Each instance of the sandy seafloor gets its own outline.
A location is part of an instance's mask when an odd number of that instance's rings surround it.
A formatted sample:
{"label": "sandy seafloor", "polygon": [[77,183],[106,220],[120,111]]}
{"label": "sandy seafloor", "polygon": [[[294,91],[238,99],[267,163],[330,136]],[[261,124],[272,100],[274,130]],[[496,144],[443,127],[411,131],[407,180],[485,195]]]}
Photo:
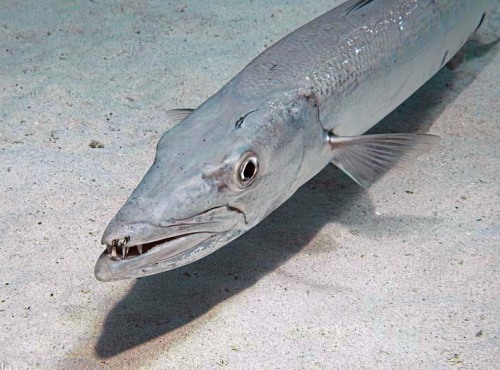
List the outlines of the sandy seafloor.
{"label": "sandy seafloor", "polygon": [[[499,152],[500,94],[499,13],[493,15],[465,49],[465,60],[457,70],[443,69],[401,107],[382,122],[376,131],[427,132],[442,136],[440,144],[409,169],[392,172],[365,192],[339,171],[330,166],[299,190],[290,200],[249,233],[201,261],[173,271],[134,281],[99,283],[93,276],[94,263],[103,249],[99,240],[105,227],[149,167],[157,140],[168,127],[165,118],[167,109],[198,106],[269,45],[302,24],[336,5],[340,1],[136,1],[4,1],[0,4],[0,365],[4,368],[81,369],[105,368],[128,369],[309,369],[314,368],[495,369],[500,362],[500,241]],[[90,148],[92,139],[103,143],[105,148]]]}

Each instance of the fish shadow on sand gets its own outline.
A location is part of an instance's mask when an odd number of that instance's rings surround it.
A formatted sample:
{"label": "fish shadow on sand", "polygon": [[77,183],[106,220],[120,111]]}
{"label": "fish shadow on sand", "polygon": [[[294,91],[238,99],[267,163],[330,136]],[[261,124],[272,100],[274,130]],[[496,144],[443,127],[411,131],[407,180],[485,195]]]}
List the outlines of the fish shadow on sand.
{"label": "fish shadow on sand", "polygon": [[[159,337],[163,337],[162,349],[170,339],[166,335],[200,317],[225,300],[253,285],[263,276],[273,271],[302,250],[327,223],[337,222],[352,225],[363,235],[365,226],[375,217],[368,197],[362,196],[364,191],[339,170],[330,165],[304,186],[288,201],[257,226],[246,234],[211,255],[188,266],[137,280],[126,296],[108,313],[95,349],[96,355],[102,359],[107,359]],[[466,76],[458,76],[457,72],[444,68],[401,106],[382,121],[370,132],[427,132],[435,119],[474,79],[475,74],[487,64],[488,59],[480,66],[468,68]],[[473,57],[485,51],[485,45],[468,43],[464,50]],[[379,220],[386,229],[397,230],[403,223],[396,219]],[[419,219],[415,223],[429,223],[427,219]]]}

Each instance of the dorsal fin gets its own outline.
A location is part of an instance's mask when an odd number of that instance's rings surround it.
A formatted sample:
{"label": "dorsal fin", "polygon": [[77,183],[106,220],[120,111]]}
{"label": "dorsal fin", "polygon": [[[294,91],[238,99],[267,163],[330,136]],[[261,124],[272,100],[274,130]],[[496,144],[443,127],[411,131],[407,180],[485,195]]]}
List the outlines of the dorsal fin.
{"label": "dorsal fin", "polygon": [[175,126],[176,125],[188,116],[195,110],[193,109],[171,109],[166,112],[166,117],[167,123],[171,124],[171,126]]}

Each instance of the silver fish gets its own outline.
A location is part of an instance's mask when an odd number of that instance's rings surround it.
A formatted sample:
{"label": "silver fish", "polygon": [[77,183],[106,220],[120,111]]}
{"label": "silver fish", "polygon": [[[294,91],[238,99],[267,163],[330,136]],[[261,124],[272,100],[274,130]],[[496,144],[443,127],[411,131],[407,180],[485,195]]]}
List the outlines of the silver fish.
{"label": "silver fish", "polygon": [[195,110],[173,110],[169,112],[170,119],[179,123],[160,138],[153,164],[133,193],[107,227],[101,240],[107,248],[97,261],[94,274],[100,281],[106,281],[147,276],[191,263],[217,250],[252,228],[283,203],[301,186],[332,161],[362,187],[367,187],[383,175],[393,165],[412,158],[426,149],[435,139],[433,135],[402,134],[362,135],[412,94],[452,58],[498,2],[494,0],[352,0],[344,3],[291,33],[263,52],[213,96]]}

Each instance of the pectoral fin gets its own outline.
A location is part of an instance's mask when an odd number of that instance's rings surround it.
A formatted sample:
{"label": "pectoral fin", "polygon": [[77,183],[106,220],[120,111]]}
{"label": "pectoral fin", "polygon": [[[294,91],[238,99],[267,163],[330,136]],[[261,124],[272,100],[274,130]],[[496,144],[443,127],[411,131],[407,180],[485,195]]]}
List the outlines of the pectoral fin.
{"label": "pectoral fin", "polygon": [[366,135],[351,137],[338,137],[328,132],[327,137],[328,143],[331,145],[333,157],[331,162],[341,169],[363,188],[367,188],[373,183],[383,176],[392,166],[397,165],[406,164],[413,161],[418,155],[429,149],[431,145],[437,141],[438,137],[433,135],[421,134],[384,134]]}

